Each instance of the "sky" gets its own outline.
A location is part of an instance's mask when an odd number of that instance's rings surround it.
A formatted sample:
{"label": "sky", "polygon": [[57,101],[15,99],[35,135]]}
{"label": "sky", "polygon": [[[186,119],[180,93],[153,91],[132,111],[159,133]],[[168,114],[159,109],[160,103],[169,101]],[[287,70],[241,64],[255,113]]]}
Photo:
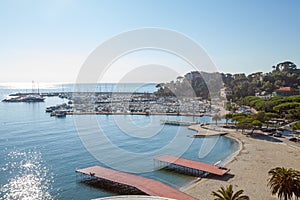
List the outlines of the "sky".
{"label": "sky", "polygon": [[[296,0],[223,0],[180,0],[50,0],[18,0],[0,0],[0,83],[13,82],[64,82],[75,82],[82,67],[90,54],[101,44],[114,36],[127,31],[148,27],[154,27],[176,31],[187,36],[199,44],[213,61],[218,71],[227,73],[244,73],[248,74],[259,71],[268,72],[272,70],[272,66],[282,61],[289,60],[300,66],[300,1]],[[157,65],[172,68],[174,75],[182,75],[193,69],[188,63],[167,53],[145,51],[141,53],[134,53],[122,57],[113,64],[102,78],[101,82],[116,82],[125,77],[135,77],[129,73],[136,68],[147,69],[144,73],[153,78],[149,81],[159,81],[170,79],[170,74],[162,70],[166,77],[155,75],[154,71],[160,75]]]}

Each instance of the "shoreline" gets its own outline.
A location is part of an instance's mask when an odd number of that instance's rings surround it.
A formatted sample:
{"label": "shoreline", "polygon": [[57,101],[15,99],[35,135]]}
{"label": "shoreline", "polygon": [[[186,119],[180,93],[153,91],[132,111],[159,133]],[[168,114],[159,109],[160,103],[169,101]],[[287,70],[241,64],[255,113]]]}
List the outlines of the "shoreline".
{"label": "shoreline", "polygon": [[[202,127],[198,125],[192,125],[188,127],[189,130],[196,131],[198,135],[199,133],[199,128],[200,128],[206,131],[215,132],[213,135],[213,132],[211,136],[210,134],[205,135],[206,137],[217,136],[224,136],[233,140],[236,141],[238,146],[236,151],[235,151],[230,155],[227,157],[222,161],[221,160],[222,166],[225,166],[234,160],[235,157],[238,156],[243,149],[243,142],[237,137],[232,133],[236,131],[235,130],[222,128],[219,130],[212,129],[205,126]],[[211,124],[208,126],[216,126]],[[225,133],[227,134],[222,134]],[[224,131],[225,130],[227,131]]]}
{"label": "shoreline", "polygon": [[224,136],[232,139],[238,143],[238,147],[236,151],[231,155],[227,158],[229,159],[224,159],[226,160],[223,165],[224,166],[225,166],[234,161],[235,158],[240,154],[244,147],[243,144],[243,142],[239,139],[231,135],[230,131],[227,135]]}
{"label": "shoreline", "polygon": [[[243,142],[239,139],[233,136],[232,135],[230,131],[227,131],[229,132],[225,135],[220,135],[231,139],[235,141],[236,142],[238,147],[237,148],[233,153],[228,156],[223,160],[221,162],[221,166],[225,166],[224,167],[235,160],[236,157],[240,154],[243,149]],[[198,185],[200,183],[205,181],[206,180],[210,180],[203,177],[195,177],[195,179],[187,184],[178,189],[184,192],[188,193],[187,191]],[[190,130],[197,131],[197,130],[190,128],[188,129]],[[206,136],[209,137],[211,136]],[[215,132],[217,132],[216,130]]]}
{"label": "shoreline", "polygon": [[[189,128],[187,129],[192,130],[198,132],[192,136],[195,137],[204,137],[202,138],[209,137],[220,136],[224,136],[228,134],[229,133],[224,131],[212,129],[206,126],[209,124],[204,125],[202,124],[193,124],[187,127]],[[210,126],[213,126],[211,123]]]}
{"label": "shoreline", "polygon": [[251,136],[247,136],[232,129],[227,136],[239,142],[240,147],[223,165],[231,170],[228,176],[220,177],[213,176],[206,178],[202,178],[188,187],[182,187],[182,191],[183,191],[201,200],[212,199],[211,192],[220,189],[221,186],[233,185],[235,191],[240,189],[244,190],[244,194],[248,195],[252,199],[257,199],[272,200],[279,199],[271,194],[271,190],[267,187],[268,173],[269,170],[275,167],[280,167],[293,168],[299,170],[300,166],[299,159],[300,161],[300,149],[292,146],[284,141],[276,142],[266,140],[268,136],[258,134]]}

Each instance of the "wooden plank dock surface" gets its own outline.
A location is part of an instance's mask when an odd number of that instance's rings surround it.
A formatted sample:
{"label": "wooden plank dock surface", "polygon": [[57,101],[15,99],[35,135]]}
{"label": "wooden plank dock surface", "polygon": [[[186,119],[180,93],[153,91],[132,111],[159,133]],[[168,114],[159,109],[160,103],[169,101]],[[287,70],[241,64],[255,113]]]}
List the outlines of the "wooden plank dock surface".
{"label": "wooden plank dock surface", "polygon": [[101,167],[99,166],[94,166],[88,168],[80,169],[76,170],[76,172],[88,175],[102,179],[129,186],[133,187],[151,196],[156,196],[174,199],[181,200],[197,200],[197,199],[176,189],[158,181],[151,179],[131,174],[110,169]]}
{"label": "wooden plank dock surface", "polygon": [[204,163],[196,161],[186,159],[182,158],[175,157],[170,155],[166,155],[162,156],[155,158],[155,160],[166,163],[171,164],[172,164],[197,170],[206,172],[217,175],[222,176],[229,172],[230,170],[226,168],[221,167],[214,165]]}

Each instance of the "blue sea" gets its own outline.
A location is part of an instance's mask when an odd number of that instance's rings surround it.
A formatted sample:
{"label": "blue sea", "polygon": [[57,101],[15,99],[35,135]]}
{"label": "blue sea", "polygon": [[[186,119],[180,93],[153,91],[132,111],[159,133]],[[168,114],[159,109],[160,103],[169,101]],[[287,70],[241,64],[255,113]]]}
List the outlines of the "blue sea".
{"label": "blue sea", "polygon": [[[159,116],[122,115],[113,116],[109,115],[91,115],[69,116],[62,118],[51,117],[45,111],[46,107],[66,102],[68,100],[55,97],[47,97],[44,103],[8,103],[0,102],[0,199],[90,199],[109,196],[118,194],[101,188],[90,185],[83,181],[82,177],[75,173],[76,169],[97,165],[118,169],[161,181],[176,188],[184,187],[195,179],[193,176],[179,174],[172,171],[158,169],[153,161],[153,157],[158,155],[169,154],[213,164],[218,161],[224,161],[236,151],[238,145],[235,141],[227,137],[205,138],[189,138],[194,132],[184,127],[161,125],[160,120],[167,119],[194,120],[205,122],[211,122],[211,117],[199,117]],[[19,84],[11,85],[0,85],[0,97],[2,101],[9,93],[29,92],[38,88],[23,87]],[[44,87],[40,85],[39,92],[45,92],[73,91],[74,85],[70,84],[49,84]],[[142,87],[131,84],[123,84],[122,90],[145,92],[152,92],[156,90],[155,84],[147,84]],[[113,90],[115,84],[99,84],[96,90],[101,92]]]}

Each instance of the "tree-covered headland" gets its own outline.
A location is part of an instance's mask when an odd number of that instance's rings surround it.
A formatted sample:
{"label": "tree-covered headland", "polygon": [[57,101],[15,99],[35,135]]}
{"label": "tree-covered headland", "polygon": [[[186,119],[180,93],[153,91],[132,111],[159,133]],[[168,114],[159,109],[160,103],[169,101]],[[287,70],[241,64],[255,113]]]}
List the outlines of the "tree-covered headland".
{"label": "tree-covered headland", "polygon": [[[239,126],[261,127],[262,124],[271,119],[276,118],[281,118],[296,122],[293,126],[294,129],[300,129],[300,101],[300,71],[294,63],[289,61],[286,61],[270,67],[271,71],[266,73],[261,72],[257,72],[247,75],[244,73],[235,74],[214,72],[214,73],[201,72],[195,71],[187,73],[186,75],[177,77],[177,79],[168,83],[161,83],[157,85],[157,89],[156,96],[178,96],[175,94],[181,94],[184,96],[190,96],[190,94],[185,94],[191,87],[194,92],[193,95],[205,100],[210,100],[210,93],[209,86],[215,89],[212,91],[221,91],[222,88],[229,88],[230,92],[225,100],[256,109],[259,113],[252,115],[247,115],[243,114],[237,115],[233,115],[233,120],[237,121]],[[222,81],[221,85],[215,81],[216,77],[220,77]],[[228,110],[235,111],[230,103],[228,105]]]}

